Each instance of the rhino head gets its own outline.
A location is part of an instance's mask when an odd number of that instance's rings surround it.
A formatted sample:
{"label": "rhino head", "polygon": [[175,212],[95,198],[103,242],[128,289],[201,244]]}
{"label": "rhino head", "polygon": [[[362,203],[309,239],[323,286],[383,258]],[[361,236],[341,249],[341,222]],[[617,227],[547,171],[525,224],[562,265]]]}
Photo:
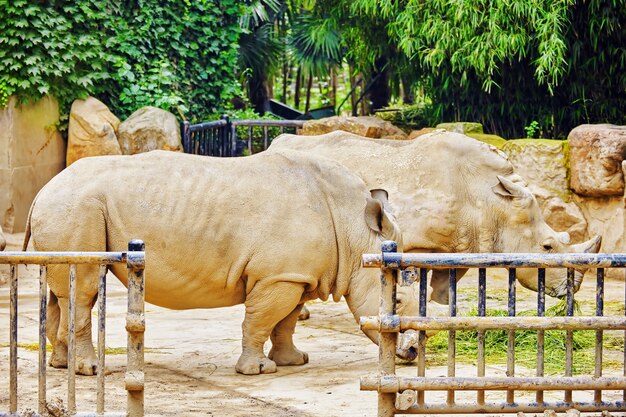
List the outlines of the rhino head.
{"label": "rhino head", "polygon": [[[504,204],[497,204],[496,221],[499,225],[498,230],[494,235],[494,246],[497,252],[508,253],[597,253],[601,245],[601,236],[596,236],[583,243],[571,245],[568,233],[555,231],[545,223],[540,208],[533,194],[528,190],[517,176],[506,177],[498,176],[498,184],[491,189],[501,199]],[[546,269],[545,288],[547,294],[554,297],[562,297],[566,294],[567,286],[567,271],[561,268],[555,269]],[[529,268],[518,268],[517,277],[520,283],[526,288],[537,291],[538,285],[537,270]],[[575,284],[574,291],[578,290],[581,284],[586,270],[575,270]]]}

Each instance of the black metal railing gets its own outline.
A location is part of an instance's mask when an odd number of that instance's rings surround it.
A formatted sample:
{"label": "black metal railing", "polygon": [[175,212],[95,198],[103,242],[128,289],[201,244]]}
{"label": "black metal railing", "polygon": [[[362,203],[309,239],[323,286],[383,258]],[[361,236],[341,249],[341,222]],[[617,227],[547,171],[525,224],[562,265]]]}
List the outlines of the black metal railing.
{"label": "black metal railing", "polygon": [[267,149],[274,137],[283,133],[297,133],[305,121],[299,120],[232,120],[224,116],[220,120],[196,124],[191,124],[186,121],[181,124],[181,139],[183,147],[185,153],[209,156],[228,157],[250,155]]}

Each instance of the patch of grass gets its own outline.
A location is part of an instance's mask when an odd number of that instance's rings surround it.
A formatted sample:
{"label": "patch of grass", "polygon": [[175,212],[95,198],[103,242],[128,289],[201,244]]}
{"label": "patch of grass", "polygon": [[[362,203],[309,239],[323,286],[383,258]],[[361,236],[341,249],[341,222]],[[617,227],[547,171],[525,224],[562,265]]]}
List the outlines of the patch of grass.
{"label": "patch of grass", "polygon": [[[124,347],[105,347],[105,355],[117,355],[126,354],[128,348]],[[39,343],[18,343],[18,349],[22,349],[35,352],[39,351]],[[157,349],[145,348],[144,351],[146,353],[163,353]],[[46,346],[46,352],[52,352],[52,345],[48,343]],[[0,344],[0,348],[9,348],[10,344],[4,343]]]}
{"label": "patch of grass", "polygon": [[[588,374],[593,372],[594,366],[595,331],[573,331],[573,374]],[[552,330],[544,332],[544,364],[545,374],[563,374],[565,365],[565,331]],[[515,331],[515,363],[530,369],[536,369],[537,347],[537,331]],[[487,364],[505,364],[507,360],[508,330],[490,330],[485,332],[485,355]],[[456,354],[457,360],[467,362],[475,362],[477,358],[477,331],[456,331]],[[441,331],[427,340],[427,357],[434,363],[446,362],[448,343],[448,331]],[[623,351],[623,338],[605,334],[603,345],[604,349]],[[566,316],[566,301],[562,301],[547,310],[545,316]],[[508,315],[506,310],[487,310],[487,316],[495,317]],[[620,362],[604,360],[604,367],[619,366]],[[536,316],[536,311],[521,311],[517,316]],[[477,309],[473,307],[466,316],[478,316]],[[576,303],[575,308],[575,314],[580,314],[580,308]]]}

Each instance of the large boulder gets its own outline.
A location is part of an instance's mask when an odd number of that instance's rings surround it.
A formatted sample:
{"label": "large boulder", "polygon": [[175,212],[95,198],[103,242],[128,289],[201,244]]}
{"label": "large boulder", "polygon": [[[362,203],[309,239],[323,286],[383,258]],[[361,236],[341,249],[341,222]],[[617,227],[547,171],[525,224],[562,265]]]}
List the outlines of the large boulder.
{"label": "large boulder", "polygon": [[476,133],[481,134],[483,133],[483,127],[481,123],[471,122],[449,122],[447,123],[441,123],[436,126],[437,129],[443,129],[447,131],[464,134]]}
{"label": "large boulder", "polygon": [[56,128],[59,120],[59,103],[52,97],[44,97],[36,102],[21,105],[16,98],[12,97],[4,108],[0,109],[0,224],[6,234],[19,233],[24,230],[31,203],[43,185],[65,168],[66,143]]}
{"label": "large boulder", "polygon": [[148,106],[135,111],[129,118],[119,125],[118,132],[118,139],[123,155],[130,155],[155,150],[182,151],[180,128],[176,117],[171,113],[155,107]]}
{"label": "large boulder", "polygon": [[619,126],[607,124],[599,124],[597,125],[581,125],[572,130],[568,136],[570,149],[571,187],[573,191],[580,195],[594,197],[611,197],[624,195],[624,176],[621,169],[621,163],[626,157],[626,126]]}
{"label": "large boulder", "polygon": [[67,167],[79,159],[90,156],[107,155],[119,155],[122,153],[116,136],[116,132],[119,125],[120,121],[108,108],[104,103],[92,97],[82,100],[75,100],[72,105],[69,119],[68,140],[68,146],[66,158]]}
{"label": "large boulder", "polygon": [[572,201],[568,186],[567,141],[542,139],[518,139],[506,141],[502,148],[517,173],[527,180],[529,188],[535,196],[540,206],[546,223],[558,231],[568,231],[573,242],[581,242],[587,238],[587,222],[583,213],[576,203]]}
{"label": "large boulder", "polygon": [[325,134],[334,131],[341,130],[370,138],[399,139],[407,139],[408,137],[406,133],[391,123],[372,116],[349,117],[347,116],[334,116],[332,117],[306,121],[303,126],[301,133],[302,135],[313,136]]}

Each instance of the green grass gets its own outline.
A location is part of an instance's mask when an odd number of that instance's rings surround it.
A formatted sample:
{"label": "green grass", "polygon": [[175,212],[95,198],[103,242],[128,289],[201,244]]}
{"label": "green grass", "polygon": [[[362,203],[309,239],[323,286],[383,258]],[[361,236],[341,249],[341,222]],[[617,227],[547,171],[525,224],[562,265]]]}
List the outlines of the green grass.
{"label": "green grass", "polygon": [[[594,371],[595,331],[573,331],[573,374],[590,374]],[[563,374],[565,365],[565,331],[552,330],[544,332],[544,358],[545,374]],[[515,331],[515,363],[530,369],[536,369],[537,331]],[[487,364],[506,364],[507,358],[508,330],[491,330],[485,332],[485,355]],[[477,331],[456,331],[456,357],[458,361],[474,363],[477,359]],[[448,331],[441,331],[427,340],[427,356],[429,364],[443,364],[447,358],[448,340]],[[623,336],[617,337],[614,333],[604,332],[603,350],[623,351]],[[562,301],[546,310],[546,316],[565,316],[566,308],[566,302]],[[621,362],[611,360],[604,358],[603,368],[615,368],[621,366]],[[507,316],[507,312],[503,310],[487,310],[487,316]],[[517,316],[530,316],[537,315],[535,311],[523,311]],[[476,308],[468,312],[467,316],[478,316]],[[575,304],[575,314],[580,314],[579,306]]]}
{"label": "green grass", "polygon": [[[127,347],[109,347],[105,348],[105,355],[115,355],[126,354],[127,350]],[[18,349],[22,349],[35,352],[39,350],[39,343],[18,343]],[[143,352],[150,353],[162,353],[157,349],[145,348]],[[52,346],[48,343],[46,346],[46,352],[52,352]],[[10,344],[4,343],[0,344],[0,348],[8,348]]]}

